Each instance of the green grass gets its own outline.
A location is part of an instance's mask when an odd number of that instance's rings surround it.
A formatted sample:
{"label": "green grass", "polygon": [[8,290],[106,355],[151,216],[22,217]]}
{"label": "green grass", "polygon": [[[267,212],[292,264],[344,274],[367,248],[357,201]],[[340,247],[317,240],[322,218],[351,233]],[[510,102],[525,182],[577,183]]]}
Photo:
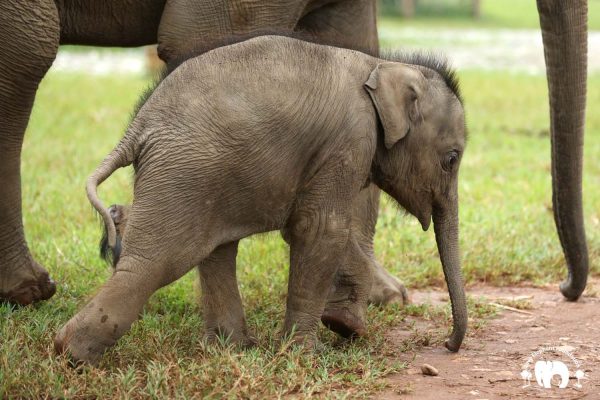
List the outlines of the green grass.
{"label": "green grass", "polygon": [[[481,0],[481,16],[480,20],[475,20],[469,15],[470,10],[468,6],[460,6],[460,2],[448,2],[453,5],[437,9],[431,5],[439,4],[439,0],[420,1],[423,5],[417,8],[417,13],[415,18],[408,20],[394,14],[393,9],[387,5],[391,2],[386,0],[380,10],[384,13],[380,21],[380,26],[396,27],[432,28],[439,27],[472,28],[503,28],[526,29],[539,29],[539,19],[535,0]],[[589,0],[589,12],[588,25],[590,30],[600,30],[600,0]],[[464,5],[470,1],[462,1]]]}
{"label": "green grass", "polygon": [[[401,309],[394,307],[369,310],[369,336],[351,344],[338,341],[323,329],[319,335],[325,344],[324,352],[312,355],[289,350],[281,352],[275,342],[284,311],[288,252],[279,235],[269,234],[241,242],[238,275],[250,327],[259,339],[260,347],[249,351],[206,346],[202,342],[202,317],[196,299],[198,291],[194,272],[159,292],[151,300],[140,322],[103,359],[100,368],[86,368],[81,374],[70,369],[64,360],[53,355],[52,340],[56,330],[74,314],[109,276],[111,270],[96,257],[100,225],[84,194],[84,181],[121,136],[138,93],[147,85],[146,79],[123,76],[91,77],[52,73],[42,82],[23,150],[24,216],[28,239],[35,257],[48,268],[60,285],[53,300],[29,308],[16,310],[0,305],[0,397],[77,397],[96,398],[237,397],[268,398],[281,396],[364,397],[384,387],[384,376],[405,366],[397,361],[397,353],[428,344],[440,345],[451,323],[448,308],[416,305]],[[469,283],[484,281],[492,284],[557,282],[566,274],[550,211],[549,145],[545,81],[544,77],[485,72],[461,73],[471,135],[461,172],[461,238],[465,277]],[[388,199],[383,199],[376,240],[377,258],[412,289],[429,286],[444,287],[433,232],[423,232],[416,220],[398,211]],[[591,111],[600,107],[600,76],[591,76],[585,163],[585,211],[592,270],[596,275],[600,269],[600,115]],[[391,327],[402,323],[408,316],[431,320],[435,328],[425,334],[416,332],[400,345],[391,343],[383,334]],[[106,202],[128,202],[131,196],[130,171],[123,170],[102,186],[101,195]],[[470,301],[472,335],[494,311],[481,302]]]}

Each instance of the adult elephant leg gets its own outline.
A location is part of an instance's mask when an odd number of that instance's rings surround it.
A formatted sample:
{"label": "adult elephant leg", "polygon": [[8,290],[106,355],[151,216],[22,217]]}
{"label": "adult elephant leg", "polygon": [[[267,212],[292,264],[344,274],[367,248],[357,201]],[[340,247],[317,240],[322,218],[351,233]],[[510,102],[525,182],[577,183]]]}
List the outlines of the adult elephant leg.
{"label": "adult elephant leg", "polygon": [[549,90],[551,120],[553,207],[555,221],[569,271],[567,280],[562,283],[560,288],[564,296],[570,300],[577,300],[585,289],[588,271],[588,256],[583,218],[582,195],[582,169],[586,95],[587,65],[587,0],[562,1],[558,0],[537,0],[543,37]]}
{"label": "adult elephant leg", "polygon": [[37,1],[35,7],[28,3],[17,0],[3,0],[0,4],[0,102],[0,299],[23,305],[50,298],[55,292],[55,285],[44,268],[39,265],[32,257],[24,237],[21,207],[20,157],[24,134],[29,118],[38,85],[52,63],[58,48],[60,32],[58,14],[53,0]]}
{"label": "adult elephant leg", "polygon": [[205,330],[205,337],[212,341],[216,339],[217,335],[228,337],[230,341],[245,347],[251,346],[256,343],[248,334],[241,297],[238,288],[236,276],[236,258],[239,241],[235,241],[218,247],[198,266],[201,288]]}
{"label": "adult elephant leg", "polygon": [[112,46],[127,47],[148,45],[156,43],[158,27],[166,0],[105,1],[94,1],[82,2],[70,0],[55,0],[59,12],[61,31],[61,44],[75,44],[99,46]]}

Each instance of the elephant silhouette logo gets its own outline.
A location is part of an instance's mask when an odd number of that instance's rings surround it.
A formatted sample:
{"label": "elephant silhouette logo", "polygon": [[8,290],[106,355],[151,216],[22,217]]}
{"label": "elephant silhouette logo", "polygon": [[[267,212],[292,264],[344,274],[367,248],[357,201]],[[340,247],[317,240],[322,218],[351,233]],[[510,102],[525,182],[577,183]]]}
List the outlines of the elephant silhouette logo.
{"label": "elephant silhouette logo", "polygon": [[[581,368],[581,364],[573,355],[570,351],[573,349],[565,346],[559,347],[544,347],[535,352],[531,353],[524,365],[520,375],[524,382],[523,388],[531,386],[531,382],[533,375],[530,369],[535,359],[538,359],[533,366],[533,370],[537,384],[544,389],[549,389],[553,387],[553,382],[560,390],[568,387],[570,371],[566,363],[557,359],[551,360],[540,359],[544,353],[562,354],[570,359],[570,361],[577,369],[573,376],[578,380],[573,386],[578,389],[582,387],[581,380],[585,378],[585,373]],[[559,378],[553,381],[555,377]]]}
{"label": "elephant silhouette logo", "polygon": [[521,373],[521,377],[522,377],[525,383],[523,387],[524,388],[530,386],[531,382],[532,373],[528,370],[523,370]]}
{"label": "elephant silhouette logo", "polygon": [[567,365],[561,361],[555,361],[537,361],[534,368],[536,380],[539,386],[546,388],[551,388],[552,377],[556,375],[560,376],[559,388],[564,388],[568,385],[569,377],[569,371]]}

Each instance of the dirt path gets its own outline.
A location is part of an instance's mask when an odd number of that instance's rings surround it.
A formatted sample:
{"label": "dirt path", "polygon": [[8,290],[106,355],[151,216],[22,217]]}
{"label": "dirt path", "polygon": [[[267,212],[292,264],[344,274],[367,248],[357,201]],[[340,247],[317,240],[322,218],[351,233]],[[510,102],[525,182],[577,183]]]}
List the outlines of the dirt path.
{"label": "dirt path", "polygon": [[[554,286],[546,288],[513,288],[475,287],[467,291],[474,296],[483,296],[491,303],[507,304],[507,300],[531,304],[526,309],[518,311],[504,309],[481,330],[467,339],[459,353],[451,354],[440,345],[425,347],[415,352],[401,355],[411,365],[403,373],[389,377],[390,389],[376,397],[383,399],[412,399],[459,400],[551,398],[560,399],[600,399],[600,299],[586,295],[576,303],[566,302]],[[563,389],[557,388],[561,377],[554,375],[551,389],[539,387],[534,370],[535,362],[540,361],[560,360],[568,367],[570,376],[568,386]],[[413,294],[413,303],[429,302],[433,304],[447,300],[447,295],[442,292],[419,292]],[[397,341],[407,340],[406,327],[416,323],[419,329],[431,328],[432,323],[426,324],[415,319],[404,324],[390,333],[390,339]],[[535,355],[528,369],[532,374],[530,386],[525,387],[521,374],[529,356],[539,350],[544,350],[540,355]],[[439,369],[439,376],[424,376],[421,371],[422,363],[427,363]],[[576,388],[575,372],[580,368],[586,375],[581,381],[581,388]],[[581,365],[577,367],[565,352],[570,352]],[[558,347],[558,351],[544,351],[549,346]]]}

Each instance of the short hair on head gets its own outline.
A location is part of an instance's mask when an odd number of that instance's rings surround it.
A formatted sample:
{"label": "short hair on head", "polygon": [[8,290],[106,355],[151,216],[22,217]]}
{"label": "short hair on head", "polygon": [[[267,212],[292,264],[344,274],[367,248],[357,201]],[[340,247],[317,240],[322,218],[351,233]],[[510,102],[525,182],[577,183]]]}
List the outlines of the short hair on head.
{"label": "short hair on head", "polygon": [[432,70],[438,73],[449,89],[463,105],[463,98],[460,89],[459,80],[455,70],[451,67],[447,58],[442,55],[429,52],[418,51],[414,52],[410,52],[402,50],[384,50],[381,54],[380,58],[389,61],[421,66]]}

